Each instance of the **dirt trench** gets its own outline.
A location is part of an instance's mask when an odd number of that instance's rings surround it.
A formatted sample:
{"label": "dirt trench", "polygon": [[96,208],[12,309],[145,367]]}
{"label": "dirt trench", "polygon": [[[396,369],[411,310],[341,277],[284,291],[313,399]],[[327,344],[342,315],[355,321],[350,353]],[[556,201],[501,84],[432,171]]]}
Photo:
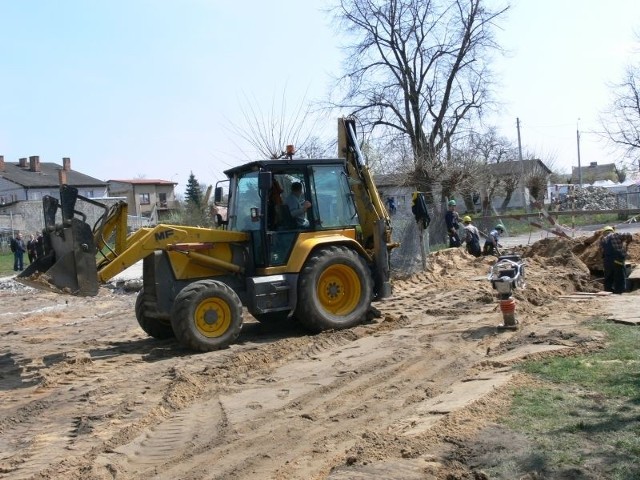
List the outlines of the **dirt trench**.
{"label": "dirt trench", "polygon": [[527,287],[515,292],[520,328],[516,331],[497,331],[501,316],[487,274],[495,258],[474,258],[456,248],[430,254],[428,270],[407,278],[394,280],[394,298],[375,304],[383,315],[372,322],[347,330],[311,335],[295,324],[266,326],[247,318],[238,343],[225,350],[201,354],[186,351],[172,341],[159,341],[146,337],[134,319],[135,295],[104,287],[96,298],[62,296],[5,282],[0,292],[3,307],[0,317],[0,478],[23,479],[199,479],[270,478],[274,479],[415,478],[473,478],[474,468],[453,455],[455,444],[471,438],[497,416],[508,401],[507,388],[519,379],[512,366],[525,357],[570,353],[596,347],[603,340],[581,322],[607,311],[602,297],[586,295],[574,301],[561,297],[574,292],[596,292],[601,288],[581,256],[594,244],[545,240],[519,250],[526,262]]}

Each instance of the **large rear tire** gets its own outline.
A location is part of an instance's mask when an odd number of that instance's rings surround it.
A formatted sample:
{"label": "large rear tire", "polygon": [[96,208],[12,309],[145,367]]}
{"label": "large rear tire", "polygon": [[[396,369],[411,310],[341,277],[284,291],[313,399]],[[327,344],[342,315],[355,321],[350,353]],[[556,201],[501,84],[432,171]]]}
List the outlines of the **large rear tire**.
{"label": "large rear tire", "polygon": [[295,316],[303,325],[313,331],[348,328],[365,321],[372,299],[373,283],[370,271],[363,258],[351,249],[341,246],[334,246],[319,250],[311,255],[300,273],[298,287],[298,298]]}
{"label": "large rear tire", "polygon": [[242,304],[236,293],[224,283],[213,280],[201,280],[186,287],[176,296],[171,317],[171,323],[176,337],[181,344],[187,348],[204,352],[225,348],[236,340],[240,333],[242,325]]}
{"label": "large rear tire", "polygon": [[152,315],[155,310],[155,298],[149,294],[145,295],[144,288],[139,291],[135,305],[135,313],[138,323],[145,333],[154,338],[161,340],[174,338],[175,335],[169,318],[163,319]]}

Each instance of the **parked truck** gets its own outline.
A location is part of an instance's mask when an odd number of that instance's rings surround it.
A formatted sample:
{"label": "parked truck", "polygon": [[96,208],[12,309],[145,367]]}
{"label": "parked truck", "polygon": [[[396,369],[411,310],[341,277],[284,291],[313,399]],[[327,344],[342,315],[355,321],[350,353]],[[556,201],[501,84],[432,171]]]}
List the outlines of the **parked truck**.
{"label": "parked truck", "polygon": [[[82,196],[72,186],[62,185],[59,199],[50,196],[43,198],[45,256],[29,266],[17,278],[22,284],[78,295],[97,295],[100,285],[139,261],[143,260],[143,284],[135,305],[135,314],[140,327],[150,336],[160,339],[175,338],[185,347],[202,352],[226,347],[237,339],[242,326],[243,305],[260,323],[295,319],[313,331],[347,328],[364,321],[374,299],[383,299],[391,294],[389,254],[395,246],[390,219],[357,143],[354,119],[343,118],[338,121],[338,159],[294,159],[290,156],[275,160],[258,160],[227,170],[225,181],[215,186],[214,203],[227,210],[227,218],[212,228],[161,224],[127,234],[127,204],[121,201],[110,207]],[[287,204],[293,185],[302,184],[303,201],[309,202],[305,214],[306,226],[297,221]],[[105,208],[97,224],[90,226],[77,206],[82,201]]]}

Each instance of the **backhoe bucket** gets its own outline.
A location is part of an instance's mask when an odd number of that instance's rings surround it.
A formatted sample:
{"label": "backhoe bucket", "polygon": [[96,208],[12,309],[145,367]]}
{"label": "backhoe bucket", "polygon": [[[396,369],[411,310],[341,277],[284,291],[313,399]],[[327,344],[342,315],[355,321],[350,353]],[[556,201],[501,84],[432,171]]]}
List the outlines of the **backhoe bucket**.
{"label": "backhoe bucket", "polygon": [[[92,296],[97,294],[99,288],[97,272],[96,255],[97,251],[91,227],[83,219],[73,218],[73,212],[77,191],[61,189],[61,203],[52,197],[45,197],[43,201],[45,224],[43,235],[45,256],[39,258],[16,277],[17,281],[25,285],[46,290],[83,296]],[[55,224],[55,214],[59,207],[63,210],[63,219],[62,224]]]}
{"label": "backhoe bucket", "polygon": [[91,229],[86,223],[74,218],[70,225],[50,233],[45,232],[45,245],[48,240],[52,249],[43,257],[38,259],[17,276],[16,280],[23,284],[36,288],[83,296],[92,296],[98,293],[98,284],[96,260],[96,250]]}

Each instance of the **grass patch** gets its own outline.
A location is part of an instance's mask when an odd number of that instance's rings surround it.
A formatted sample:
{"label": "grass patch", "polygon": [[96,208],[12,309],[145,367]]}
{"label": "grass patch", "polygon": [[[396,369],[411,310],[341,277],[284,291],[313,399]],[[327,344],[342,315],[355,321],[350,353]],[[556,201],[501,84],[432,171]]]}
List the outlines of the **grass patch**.
{"label": "grass patch", "polygon": [[[13,253],[9,252],[10,253],[4,253],[0,254],[0,277],[12,275],[15,273],[13,269],[14,262],[14,258]],[[27,258],[25,265],[29,262]],[[26,253],[25,256],[26,259]]]}
{"label": "grass patch", "polygon": [[[539,361],[526,362],[519,368],[543,381],[545,387],[514,390],[511,411],[502,421],[510,429],[526,436],[533,446],[527,457],[521,457],[515,460],[523,473],[530,472],[535,458],[535,470],[545,478],[581,478],[640,479],[640,328],[602,322],[595,322],[593,327],[607,333],[609,344],[605,349],[590,354],[567,358],[551,358]],[[501,479],[500,472],[496,469],[490,473]]]}

